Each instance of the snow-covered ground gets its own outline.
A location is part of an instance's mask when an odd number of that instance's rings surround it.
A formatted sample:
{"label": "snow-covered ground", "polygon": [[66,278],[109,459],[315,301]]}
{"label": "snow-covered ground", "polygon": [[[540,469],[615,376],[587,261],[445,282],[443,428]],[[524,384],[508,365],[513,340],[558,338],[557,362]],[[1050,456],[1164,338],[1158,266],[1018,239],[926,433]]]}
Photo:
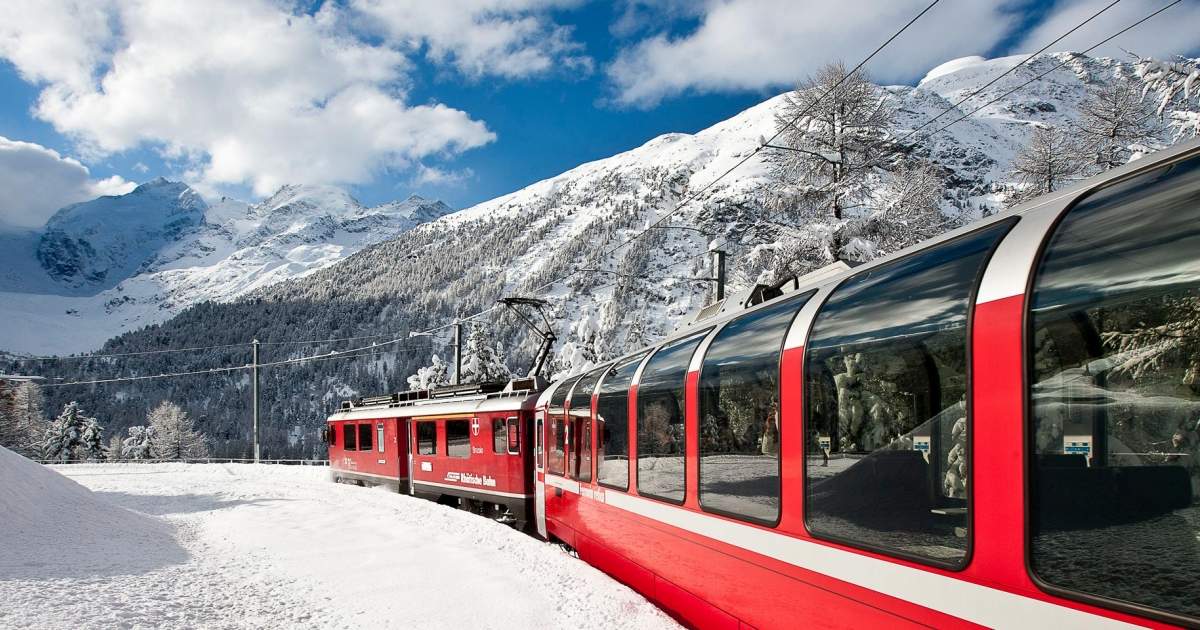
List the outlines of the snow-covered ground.
{"label": "snow-covered ground", "polygon": [[322,468],[229,464],[75,465],[56,468],[64,476],[0,450],[0,628],[463,628],[669,628],[677,624],[639,595],[557,548],[477,516],[391,492],[331,484]]}

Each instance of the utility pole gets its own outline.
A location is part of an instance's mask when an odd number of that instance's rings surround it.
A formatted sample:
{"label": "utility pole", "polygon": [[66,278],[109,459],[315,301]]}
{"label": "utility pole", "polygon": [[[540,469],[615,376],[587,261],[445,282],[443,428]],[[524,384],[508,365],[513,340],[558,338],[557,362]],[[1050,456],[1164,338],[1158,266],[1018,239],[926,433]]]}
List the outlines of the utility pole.
{"label": "utility pole", "polygon": [[715,296],[714,303],[725,298],[726,273],[726,252],[722,250],[715,250],[711,252],[713,255],[713,266],[715,285]]}
{"label": "utility pole", "polygon": [[462,322],[455,322],[454,327],[454,362],[455,368],[453,382],[454,385],[461,385],[462,361]]}
{"label": "utility pole", "polygon": [[259,341],[255,338],[252,342],[252,402],[253,424],[253,457],[256,464],[260,459],[259,426],[259,380],[258,375],[259,353]]}

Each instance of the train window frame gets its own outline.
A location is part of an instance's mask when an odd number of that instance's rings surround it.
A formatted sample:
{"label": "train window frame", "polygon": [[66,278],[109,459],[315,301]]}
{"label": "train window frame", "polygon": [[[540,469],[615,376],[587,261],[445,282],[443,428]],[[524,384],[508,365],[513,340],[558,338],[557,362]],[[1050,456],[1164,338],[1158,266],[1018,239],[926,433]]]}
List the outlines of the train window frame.
{"label": "train window frame", "polygon": [[[618,370],[633,365],[633,372],[629,378],[629,384],[624,388],[625,420],[626,449],[625,458],[626,467],[625,484],[621,485],[604,482],[600,478],[600,471],[599,448],[595,450],[593,457],[596,469],[595,482],[604,488],[627,492],[634,486],[633,479],[629,471],[631,462],[635,462],[633,468],[636,469],[636,458],[630,458],[631,445],[628,438],[630,426],[634,426],[636,435],[636,398],[634,394],[637,383],[636,379],[648,358],[653,354],[653,350],[646,350],[617,360],[613,362],[604,376],[597,385],[597,398],[596,413],[593,418],[594,423],[599,411],[599,399],[606,380]],[[634,414],[629,413],[631,406],[634,410]]]}
{"label": "train window frame", "polygon": [[[983,279],[996,253],[1021,219],[1015,215],[987,222],[962,233],[943,238],[902,256],[858,269],[833,284],[820,299],[804,334],[804,353],[802,358],[801,409],[802,442],[801,481],[802,512],[801,519],[805,532],[814,539],[836,543],[855,549],[954,572],[961,572],[971,565],[975,547],[976,522],[975,463],[975,412],[974,395],[975,373],[973,368],[975,352],[974,331],[976,304]],[[809,518],[808,489],[809,485],[808,454],[811,443],[809,429],[811,425],[809,401],[811,395],[807,370],[813,333],[819,317],[837,291],[854,278],[878,268],[899,263],[938,247],[970,238],[990,229],[1001,230],[981,262],[969,292],[965,325],[966,349],[965,363],[967,367],[965,385],[967,440],[967,523],[966,546],[962,558],[954,562],[942,562],[930,557],[907,553],[903,551],[848,538],[814,531],[810,526]]]}
{"label": "train window frame", "polygon": [[1172,158],[1081,191],[1054,217],[1041,238],[1026,279],[1021,327],[1022,377],[1021,385],[1022,433],[1022,468],[1025,478],[1022,483],[1023,521],[1023,561],[1026,574],[1039,590],[1051,596],[1183,627],[1195,627],[1200,618],[1173,612],[1130,601],[1056,585],[1039,575],[1034,566],[1034,535],[1033,518],[1035,506],[1033,487],[1036,482],[1035,471],[1037,467],[1035,419],[1033,392],[1036,354],[1033,350],[1036,342],[1034,314],[1034,291],[1048,251],[1063,224],[1077,207],[1115,188],[1169,173],[1173,167],[1200,158],[1194,152]]}
{"label": "train window frame", "polygon": [[[492,439],[492,453],[498,455],[508,455],[508,425],[506,419],[499,417],[494,417],[491,419]],[[502,435],[502,441],[497,441]]]}
{"label": "train window frame", "polygon": [[[782,364],[788,336],[801,311],[817,294],[817,290],[808,290],[766,302],[761,307],[739,314],[718,326],[709,342],[698,347],[697,351],[704,350],[697,381],[697,423],[698,433],[696,437],[697,449],[697,503],[704,512],[773,528],[779,527],[784,511],[783,473],[783,391]],[[795,309],[789,318],[780,338],[776,363],[777,381],[776,385],[778,426],[779,431],[776,476],[779,485],[777,509],[775,519],[763,519],[718,508],[705,506],[703,498],[703,453],[701,443],[704,403],[702,394],[704,371],[710,353],[730,324],[746,317],[752,317],[755,313],[789,303],[795,303]]]}
{"label": "train window frame", "polygon": [[[594,479],[594,466],[595,454],[593,434],[594,430],[595,412],[593,404],[596,392],[604,377],[610,369],[612,365],[604,365],[599,367],[585,371],[573,384],[566,400],[566,416],[569,423],[573,422],[571,411],[575,407],[574,402],[577,396],[582,396],[584,392],[577,392],[578,386],[595,374],[596,379],[592,384],[591,391],[586,394],[586,401],[587,413],[581,425],[581,433],[587,436],[586,455],[588,470],[584,472],[581,465],[585,452],[582,447],[577,451],[575,467],[580,472],[574,472],[570,455],[575,450],[573,441],[568,440],[568,454],[566,470],[566,477],[583,483],[591,483]],[[580,397],[579,402],[580,406],[584,405],[584,398]]]}
{"label": "train window frame", "polygon": [[510,455],[519,455],[521,451],[521,424],[519,416],[510,416],[504,419],[507,429],[507,453]]}
{"label": "train window frame", "polygon": [[[647,358],[640,366],[635,378],[637,390],[633,405],[635,413],[633,423],[637,458],[632,458],[635,463],[631,471],[633,477],[630,481],[630,486],[636,489],[638,496],[674,505],[684,505],[687,500],[690,488],[687,482],[690,460],[688,450],[692,437],[687,429],[689,405],[687,403],[688,379],[691,365],[697,353],[703,345],[705,340],[716,328],[710,327],[659,344],[650,351]],[[682,402],[682,412],[684,432],[683,436],[682,465],[683,470],[681,492],[683,497],[677,500],[670,497],[643,491],[641,484],[642,476],[640,463],[642,458],[641,440],[642,414],[642,384],[651,363],[662,350],[671,346],[682,345],[688,342],[696,342],[686,362],[683,376],[682,387],[684,398]]]}
{"label": "train window frame", "polygon": [[368,422],[358,424],[358,451],[370,451],[374,450],[373,439],[373,422],[367,421]]}
{"label": "train window frame", "polygon": [[[443,421],[445,442],[446,443],[445,456],[449,458],[460,459],[470,459],[472,452],[472,443],[471,439],[472,435],[471,420],[464,418],[454,418]],[[453,454],[451,448],[450,437],[450,426],[453,422],[456,426],[460,423],[465,429],[464,435],[466,436],[466,450],[464,455]]]}
{"label": "train window frame", "polygon": [[376,448],[378,453],[385,453],[385,424],[382,422],[377,422],[375,426],[376,432]]}
{"label": "train window frame", "polygon": [[355,423],[351,422],[346,422],[341,425],[343,436],[342,445],[343,443],[343,451],[351,452],[359,450],[357,446],[357,427]]}
{"label": "train window frame", "polygon": [[[436,457],[438,453],[438,433],[436,420],[419,420],[414,422],[415,428],[417,447],[417,456]],[[428,452],[426,452],[423,439],[421,435],[422,427],[431,427],[433,432],[432,438],[428,441]]]}
{"label": "train window frame", "polygon": [[[547,404],[543,432],[549,432],[551,426],[555,428],[554,441],[546,440],[544,450],[546,465],[545,470],[547,474],[566,478],[568,469],[568,448],[567,433],[569,422],[566,412],[566,406],[569,395],[576,383],[584,374],[569,376],[556,386]],[[562,441],[561,469],[557,471],[553,468],[551,458],[560,436]]]}

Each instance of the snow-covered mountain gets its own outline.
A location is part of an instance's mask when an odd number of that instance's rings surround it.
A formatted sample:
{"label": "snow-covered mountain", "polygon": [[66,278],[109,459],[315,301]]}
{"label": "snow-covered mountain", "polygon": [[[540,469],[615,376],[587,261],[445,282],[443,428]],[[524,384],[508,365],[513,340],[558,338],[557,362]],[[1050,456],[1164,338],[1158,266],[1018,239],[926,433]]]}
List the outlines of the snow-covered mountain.
{"label": "snow-covered mountain", "polygon": [[50,354],[92,350],[114,335],[165,320],[187,306],[205,300],[228,301],[283,280],[300,277],[338,261],[368,245],[386,240],[451,211],[444,203],[415,197],[366,208],[343,190],[328,186],[285,186],[261,203],[251,204],[227,198],[209,203],[185,184],[160,178],[143,184],[127,195],[103,197],[63,208],[38,232],[0,233],[0,317],[7,323],[0,328],[0,349]]}

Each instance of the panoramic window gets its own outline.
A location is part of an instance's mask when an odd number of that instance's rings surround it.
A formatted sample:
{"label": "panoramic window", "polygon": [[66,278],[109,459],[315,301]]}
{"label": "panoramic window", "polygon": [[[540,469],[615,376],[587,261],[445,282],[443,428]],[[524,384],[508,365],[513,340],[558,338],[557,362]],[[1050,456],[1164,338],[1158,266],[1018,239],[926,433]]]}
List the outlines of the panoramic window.
{"label": "panoramic window", "polygon": [[448,457],[465,458],[470,456],[471,447],[470,442],[470,422],[467,420],[447,420],[445,423],[446,441],[446,453]]}
{"label": "panoramic window", "polygon": [[418,451],[418,455],[436,455],[436,437],[437,431],[436,426],[436,422],[430,421],[422,421],[416,423],[417,429]]}
{"label": "panoramic window", "polygon": [[565,475],[566,471],[566,425],[565,406],[567,397],[578,378],[578,377],[562,383],[557,387],[551,397],[548,413],[547,430],[549,434],[547,438],[548,445],[547,470],[550,474]]}
{"label": "panoramic window", "polygon": [[648,362],[639,383],[637,395],[637,425],[638,451],[637,487],[639,494],[681,503],[685,495],[686,446],[685,403],[685,380],[691,358],[706,332],[675,341],[659,348]]}
{"label": "panoramic window", "polygon": [[358,424],[358,450],[364,451],[368,451],[372,450],[372,423]]}
{"label": "panoramic window", "polygon": [[506,454],[508,451],[508,433],[507,435],[508,425],[504,419],[494,418],[492,422],[493,452],[499,454]]}
{"label": "panoramic window", "polygon": [[706,352],[700,378],[700,425],[699,500],[704,509],[766,522],[778,520],[780,499],[779,440],[779,362],[785,335],[795,315],[812,294],[790,298],[733,320],[720,331]]}
{"label": "panoramic window", "polygon": [[1031,567],[1044,582],[1065,589],[1200,619],[1197,577],[1200,573],[1200,258],[1200,159],[1193,159],[1102,190],[1070,210],[1050,240],[1034,279],[1030,318],[1030,436],[1035,457],[1030,459]]}
{"label": "panoramic window", "polygon": [[591,481],[591,448],[591,405],[593,393],[606,368],[587,373],[576,383],[569,402],[571,428],[570,433],[571,437],[569,471],[573,478],[586,482]]}
{"label": "panoramic window", "polygon": [[596,407],[597,477],[598,483],[621,490],[627,490],[629,485],[629,445],[628,441],[629,419],[629,389],[637,369],[645,354],[615,365],[605,378],[599,388]]}
{"label": "panoramic window", "polygon": [[353,451],[357,450],[357,430],[356,425],[348,423],[342,425],[344,450],[349,451]]}
{"label": "panoramic window", "polygon": [[968,314],[973,292],[989,254],[1011,224],[1002,222],[851,277],[836,289],[816,316],[806,352],[806,518],[810,530],[816,535],[944,565],[958,566],[965,559],[969,542],[968,487]]}

